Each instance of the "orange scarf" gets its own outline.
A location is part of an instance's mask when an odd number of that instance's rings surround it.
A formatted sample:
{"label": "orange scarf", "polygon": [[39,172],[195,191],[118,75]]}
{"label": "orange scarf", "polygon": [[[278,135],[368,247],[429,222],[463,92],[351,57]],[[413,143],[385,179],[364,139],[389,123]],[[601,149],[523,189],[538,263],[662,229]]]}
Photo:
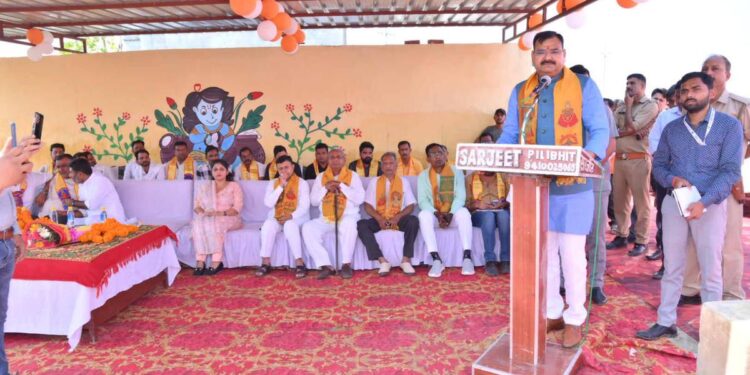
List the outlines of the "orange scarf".
{"label": "orange scarf", "polygon": [[387,220],[391,219],[401,211],[403,200],[403,185],[401,177],[396,176],[391,184],[389,194],[386,196],[386,185],[387,177],[383,175],[378,178],[376,188],[376,211]]}
{"label": "orange scarf", "polygon": [[377,162],[373,160],[370,164],[369,169],[369,174],[365,175],[365,170],[364,165],[361,159],[360,158],[357,162],[356,167],[356,171],[359,175],[363,177],[367,176],[369,177],[373,177],[377,176],[378,166]]}
{"label": "orange scarf", "polygon": [[[184,179],[189,180],[195,179],[194,178],[195,167],[193,158],[189,155],[184,162]],[[167,180],[175,180],[177,172],[178,166],[178,162],[175,156],[169,163],[167,167]]]}
{"label": "orange scarf", "polygon": [[437,211],[443,213],[450,212],[453,201],[455,195],[454,190],[454,174],[452,169],[449,165],[445,165],[441,173],[440,172],[441,180],[440,185],[438,188],[437,174],[433,168],[430,168],[429,174],[430,182],[432,189],[434,206]]}
{"label": "orange scarf", "polygon": [[[337,217],[341,219],[347,203],[347,197],[343,194],[338,194],[338,211],[334,213],[334,200],[336,195],[331,192],[327,192],[322,201],[322,212],[324,217],[331,222],[335,222]],[[346,168],[342,168],[338,176],[338,181],[348,186],[352,185],[351,184],[353,172]],[[330,167],[324,172],[321,182],[324,187],[328,182],[336,180]]]}
{"label": "orange scarf", "polygon": [[[582,146],[583,141],[582,111],[583,107],[582,90],[578,76],[567,68],[564,68],[561,79],[554,85],[554,122],[555,145]],[[531,109],[535,98],[532,92],[538,83],[538,77],[535,72],[526,81],[519,93],[519,124],[522,124],[527,112]],[[531,111],[527,125],[526,144],[537,144],[537,130],[538,124],[537,111]],[[575,183],[585,183],[587,179],[578,177],[556,177],[557,186],[566,185],[571,185]],[[524,135],[519,132],[519,140]]]}
{"label": "orange scarf", "polygon": [[275,162],[275,158],[273,161],[269,163],[268,168],[268,173],[269,179],[274,179],[277,173],[276,160]]}
{"label": "orange scarf", "polygon": [[[68,199],[74,199],[70,192],[67,184],[64,178],[58,173],[55,177],[55,190],[59,198],[63,202]],[[74,184],[75,198],[78,199],[78,191],[79,189],[78,184]]]}
{"label": "orange scarf", "polygon": [[257,162],[251,161],[251,164],[249,168],[242,164],[240,166],[241,176],[241,180],[260,180],[259,172],[259,168]]}
{"label": "orange scarf", "polygon": [[[482,182],[480,174],[481,172],[475,172],[472,176],[472,196],[474,200],[481,200],[483,196],[492,195],[492,192],[485,192],[485,186]],[[498,198],[502,198],[506,196],[505,184],[500,173],[495,173],[496,179],[497,189],[496,193]]]}
{"label": "orange scarf", "polygon": [[396,176],[415,176],[419,174],[422,170],[421,164],[412,157],[409,158],[409,164],[404,165],[399,157],[398,161],[398,165],[396,173]]}
{"label": "orange scarf", "polygon": [[[275,206],[275,217],[277,220],[288,215],[291,216],[298,206],[298,201],[299,177],[294,173],[287,183]],[[278,188],[281,183],[281,179],[275,179],[274,188]]]}

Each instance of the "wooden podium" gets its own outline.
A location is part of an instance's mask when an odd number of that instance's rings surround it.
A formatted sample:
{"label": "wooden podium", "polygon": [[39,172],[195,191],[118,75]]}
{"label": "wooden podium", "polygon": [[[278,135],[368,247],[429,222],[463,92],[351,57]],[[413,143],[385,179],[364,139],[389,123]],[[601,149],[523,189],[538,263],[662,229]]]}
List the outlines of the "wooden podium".
{"label": "wooden podium", "polygon": [[546,276],[547,268],[546,237],[548,229],[548,198],[550,176],[601,177],[601,166],[578,147],[567,146],[471,144],[458,144],[455,164],[458,169],[509,173],[512,190],[511,221],[511,300],[509,333],[501,336],[472,365],[472,374],[571,374],[578,370],[581,352],[580,348],[567,349],[558,344],[548,343],[546,339]]}

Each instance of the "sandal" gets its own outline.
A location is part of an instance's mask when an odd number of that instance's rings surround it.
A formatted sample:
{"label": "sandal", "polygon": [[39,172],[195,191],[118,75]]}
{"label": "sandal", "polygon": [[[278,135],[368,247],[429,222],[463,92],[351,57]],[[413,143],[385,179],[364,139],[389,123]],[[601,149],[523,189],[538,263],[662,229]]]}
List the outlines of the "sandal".
{"label": "sandal", "polygon": [[257,270],[255,273],[256,276],[261,277],[267,275],[271,270],[271,269],[270,265],[262,264]]}
{"label": "sandal", "polygon": [[296,266],[295,278],[300,279],[306,277],[307,273],[307,270],[305,266],[306,265]]}

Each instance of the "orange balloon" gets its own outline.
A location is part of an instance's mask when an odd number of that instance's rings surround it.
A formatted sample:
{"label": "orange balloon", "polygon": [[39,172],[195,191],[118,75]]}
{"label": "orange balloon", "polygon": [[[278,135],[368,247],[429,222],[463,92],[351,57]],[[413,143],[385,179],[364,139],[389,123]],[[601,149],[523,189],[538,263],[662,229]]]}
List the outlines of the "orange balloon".
{"label": "orange balloon", "polygon": [[543,21],[543,17],[541,13],[536,13],[531,15],[528,19],[528,29],[531,29],[536,27],[540,25]]}
{"label": "orange balloon", "polygon": [[303,30],[300,28],[293,36],[297,41],[300,44],[304,44],[306,39],[306,36]]}
{"label": "orange balloon", "polygon": [[251,14],[255,11],[256,4],[256,0],[230,0],[230,6],[233,12],[240,16],[244,17]]}
{"label": "orange balloon", "polygon": [[518,45],[521,50],[526,51],[530,50],[531,48],[528,46],[526,46],[523,40],[523,34],[522,36],[518,38]]}
{"label": "orange balloon", "polygon": [[618,5],[619,5],[622,7],[627,9],[635,7],[635,6],[639,4],[633,0],[617,0]]}
{"label": "orange balloon", "polygon": [[283,31],[287,29],[291,26],[292,20],[291,16],[290,16],[286,13],[278,13],[272,20],[273,23],[276,24],[278,30]]}
{"label": "orange balloon", "polygon": [[34,45],[38,45],[42,43],[44,39],[44,35],[42,31],[36,28],[32,28],[27,30],[27,40]]}
{"label": "orange balloon", "polygon": [[282,38],[281,42],[281,46],[282,50],[288,53],[294,53],[297,49],[299,45],[297,39],[292,35],[287,35]]}
{"label": "orange balloon", "polygon": [[274,18],[279,12],[279,7],[278,3],[274,0],[263,0],[262,3],[263,9],[262,7],[261,16],[264,18],[270,20]]}
{"label": "orange balloon", "polygon": [[557,13],[559,14],[563,12],[563,2],[565,5],[565,10],[569,10],[575,7],[584,2],[584,0],[558,0],[557,7]]}

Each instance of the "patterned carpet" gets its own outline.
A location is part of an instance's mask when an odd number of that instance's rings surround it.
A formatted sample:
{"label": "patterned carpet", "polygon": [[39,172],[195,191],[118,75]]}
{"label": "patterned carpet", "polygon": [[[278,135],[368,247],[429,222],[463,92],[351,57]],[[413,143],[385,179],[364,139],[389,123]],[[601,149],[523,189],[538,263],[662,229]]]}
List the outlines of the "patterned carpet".
{"label": "patterned carpet", "polygon": [[[390,277],[380,278],[372,272],[356,272],[354,279],[345,281],[335,278],[321,282],[311,277],[297,282],[289,271],[275,271],[265,278],[257,278],[247,270],[227,270],[214,277],[194,277],[187,271],[181,272],[172,288],[159,290],[141,299],[112,321],[100,327],[98,343],[92,345],[85,334],[77,350],[68,354],[65,338],[15,334],[6,335],[9,358],[13,369],[24,374],[196,374],[223,373],[284,374],[469,374],[472,362],[502,333],[508,331],[509,277],[492,278],[485,276],[481,268],[476,276],[462,277],[458,269],[449,269],[441,280],[428,279],[426,267],[419,267],[417,277],[408,277],[396,270]],[[583,374],[689,373],[695,370],[695,357],[666,341],[648,343],[631,339],[643,320],[653,318],[654,310],[637,295],[613,280],[607,279],[610,303],[593,309],[590,330],[585,348]],[[562,340],[559,332],[552,340]]]}

